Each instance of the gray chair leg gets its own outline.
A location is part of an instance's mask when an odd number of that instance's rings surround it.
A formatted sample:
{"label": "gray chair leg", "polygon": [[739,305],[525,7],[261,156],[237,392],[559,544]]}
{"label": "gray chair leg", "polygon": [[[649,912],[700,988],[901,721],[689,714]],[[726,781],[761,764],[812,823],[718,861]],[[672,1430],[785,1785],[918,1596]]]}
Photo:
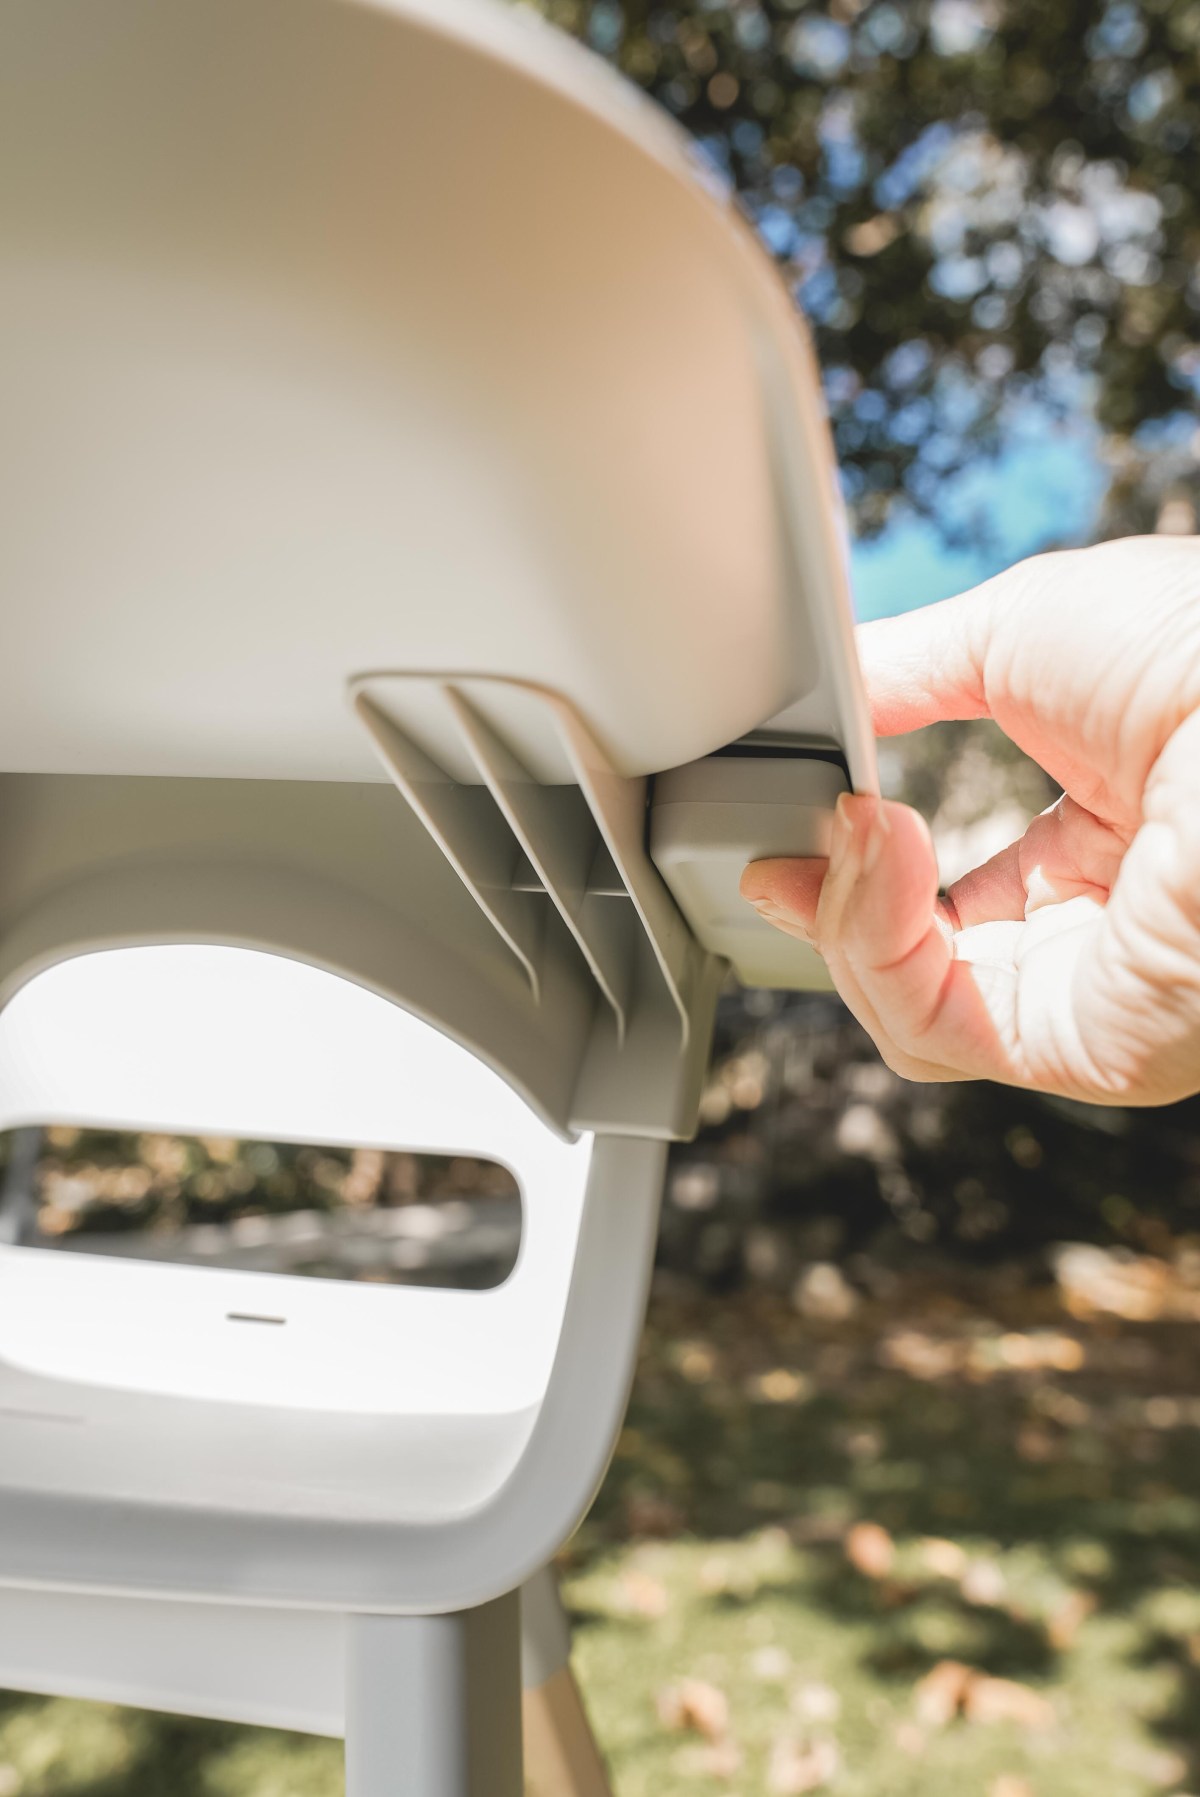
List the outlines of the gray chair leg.
{"label": "gray chair leg", "polygon": [[408,1617],[361,1615],[348,1618],[346,1712],[346,1797],[523,1797],[519,1596],[516,1592],[477,1609],[448,1615]]}

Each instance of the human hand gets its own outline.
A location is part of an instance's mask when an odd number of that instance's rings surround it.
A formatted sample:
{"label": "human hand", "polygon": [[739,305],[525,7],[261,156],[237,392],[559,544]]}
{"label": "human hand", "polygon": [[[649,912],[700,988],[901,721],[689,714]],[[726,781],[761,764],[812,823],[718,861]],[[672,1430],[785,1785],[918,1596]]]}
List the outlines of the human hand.
{"label": "human hand", "polygon": [[1021,839],[939,895],[936,861],[928,827],[903,804],[847,795],[838,802],[829,860],[773,859],[752,863],[743,876],[742,893],[771,923],[819,948],[841,995],[895,1071],[916,1081],[982,1077],[1100,1103],[1152,1106],[1200,1091],[1200,538],[1151,537],[1035,557],[961,597],[858,630],[858,644],[877,734],[895,736],[941,719],[991,718],[1062,786],[1064,796],[1032,822]]}

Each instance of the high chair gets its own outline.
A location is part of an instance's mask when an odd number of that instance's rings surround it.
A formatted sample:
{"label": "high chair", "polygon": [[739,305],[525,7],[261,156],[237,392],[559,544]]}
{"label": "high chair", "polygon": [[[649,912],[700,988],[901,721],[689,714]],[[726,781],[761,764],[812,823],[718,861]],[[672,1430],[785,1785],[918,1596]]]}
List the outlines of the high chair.
{"label": "high chair", "polygon": [[516,1797],[522,1788],[521,1664],[535,1789],[601,1791],[604,1774],[563,1682],[567,1641],[546,1568],[591,1503],[623,1419],[649,1279],[667,1144],[694,1131],[721,980],[803,987],[824,981],[817,957],[769,929],[736,896],[741,866],[766,853],[821,853],[838,792],[874,786],[872,743],[854,659],[835,473],[811,354],[787,293],[711,172],[669,121],[591,56],[524,13],[476,0],[0,0],[0,1128],[70,1124],[481,1155],[509,1166],[522,1191],[522,1247],[509,1280],[483,1293],[365,1284],[28,1247],[14,1225],[0,1251],[0,1683],[345,1735],[349,1797]]}

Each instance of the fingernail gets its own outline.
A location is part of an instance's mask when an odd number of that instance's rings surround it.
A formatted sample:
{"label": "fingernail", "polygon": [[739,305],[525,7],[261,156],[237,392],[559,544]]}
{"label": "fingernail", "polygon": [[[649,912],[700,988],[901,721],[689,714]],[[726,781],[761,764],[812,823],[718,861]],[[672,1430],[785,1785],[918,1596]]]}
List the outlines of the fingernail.
{"label": "fingernail", "polygon": [[862,854],[862,873],[870,876],[878,863],[890,834],[890,827],[883,805],[875,799],[868,818]]}
{"label": "fingernail", "polygon": [[781,924],[803,935],[806,941],[811,943],[813,939],[807,924],[796,912],[768,898],[748,900],[759,916],[771,925]]}
{"label": "fingernail", "polygon": [[837,800],[831,834],[830,860],[846,865],[848,874],[852,870],[855,879],[871,873],[877,864],[890,831],[885,812],[879,800],[872,795],[842,793]]}
{"label": "fingernail", "polygon": [[767,921],[785,923],[794,927],[805,928],[803,921],[792,909],[771,899],[764,898],[750,901],[757,913]]}
{"label": "fingernail", "polygon": [[855,834],[853,795],[843,792],[837,797],[831,829],[830,852],[830,861],[841,861],[852,846]]}

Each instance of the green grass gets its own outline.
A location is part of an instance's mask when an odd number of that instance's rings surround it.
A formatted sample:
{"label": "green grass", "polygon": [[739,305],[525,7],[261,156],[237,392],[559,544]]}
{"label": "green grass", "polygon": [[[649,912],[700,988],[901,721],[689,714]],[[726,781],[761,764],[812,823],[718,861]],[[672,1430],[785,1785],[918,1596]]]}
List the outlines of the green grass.
{"label": "green grass", "polygon": [[[786,1794],[786,1757],[836,1742],[838,1769],[826,1788],[847,1797],[1152,1797],[1200,1790],[1200,1407],[1192,1397],[1195,1325],[1080,1324],[1059,1314],[1049,1291],[978,1291],[969,1303],[958,1293],[917,1292],[838,1327],[803,1324],[780,1302],[758,1298],[655,1302],[628,1427],[598,1504],[563,1560],[564,1591],[576,1616],[576,1666],[621,1797]],[[0,1698],[0,1797],[335,1797],[341,1782],[338,1744],[56,1700]],[[921,1710],[920,1681],[947,1659],[1016,1684],[1041,1727],[957,1717],[941,1727]],[[669,1725],[670,1688],[686,1678],[715,1688],[709,1734]],[[877,1526],[862,1550],[848,1555],[847,1530],[865,1521]]]}

